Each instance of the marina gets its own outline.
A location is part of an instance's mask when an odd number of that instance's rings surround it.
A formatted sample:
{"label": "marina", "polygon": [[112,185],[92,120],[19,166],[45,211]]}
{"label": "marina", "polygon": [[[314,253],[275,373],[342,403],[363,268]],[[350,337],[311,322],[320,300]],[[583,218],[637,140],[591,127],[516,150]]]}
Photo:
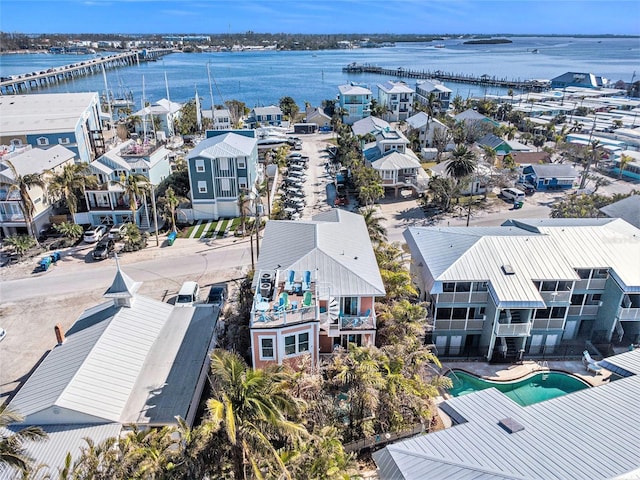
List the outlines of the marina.
{"label": "marina", "polygon": [[442,81],[475,85],[496,87],[526,91],[532,91],[539,92],[550,88],[550,83],[545,81],[535,80],[511,80],[504,78],[499,78],[485,74],[480,76],[465,74],[459,74],[444,72],[437,70],[433,71],[423,70],[422,71],[407,69],[400,67],[396,69],[385,68],[374,65],[353,63],[343,68],[343,72],[354,74],[367,73],[379,75],[391,76],[397,78],[422,79],[436,79]]}

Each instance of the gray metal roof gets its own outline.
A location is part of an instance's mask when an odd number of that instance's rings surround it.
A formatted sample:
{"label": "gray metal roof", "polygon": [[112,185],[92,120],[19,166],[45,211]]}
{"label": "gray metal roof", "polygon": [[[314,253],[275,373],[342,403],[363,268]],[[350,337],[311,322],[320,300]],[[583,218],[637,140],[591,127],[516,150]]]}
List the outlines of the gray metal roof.
{"label": "gray metal roof", "polygon": [[83,113],[93,105],[97,105],[99,101],[97,92],[89,93],[68,93],[46,94],[12,95],[6,95],[0,96],[0,135],[4,136],[59,132],[73,132],[81,120]]}
{"label": "gray metal roof", "polygon": [[317,271],[318,282],[330,285],[335,294],[359,296],[369,295],[382,296],[385,291],[363,217],[340,209],[333,209],[313,217],[311,221],[269,221],[266,226],[256,271],[273,270]]}
{"label": "gray metal roof", "polygon": [[250,156],[257,143],[256,139],[233,133],[227,133],[202,140],[187,156],[187,160],[197,157],[214,158],[222,157],[227,158],[243,156]]}
{"label": "gray metal roof", "polygon": [[377,84],[377,87],[387,93],[415,93],[415,90],[407,85],[405,82],[399,81],[388,81],[381,84]]}
{"label": "gray metal roof", "polygon": [[489,133],[484,136],[479,140],[477,141],[478,145],[483,146],[487,146],[492,148],[496,148],[501,145],[505,144],[505,141],[499,137],[493,134]]}
{"label": "gray metal roof", "polygon": [[640,228],[640,195],[632,195],[619,201],[600,208],[600,211],[609,217],[616,218],[621,218],[637,228]]}
{"label": "gray metal roof", "polygon": [[[34,174],[42,173],[48,170],[52,170],[61,165],[75,158],[75,153],[61,145],[56,145],[47,149],[35,148],[28,149],[24,152],[9,159],[19,175]],[[6,167],[0,162],[0,171],[6,179],[14,180],[11,170]]]}
{"label": "gray metal roof", "polygon": [[635,350],[619,354],[605,359],[598,363],[608,370],[613,371],[612,367],[624,370],[628,375],[624,376],[635,375],[640,375],[640,349],[635,349]]}
{"label": "gray metal roof", "polygon": [[374,133],[381,130],[388,129],[392,129],[389,123],[379,118],[373,116],[369,116],[354,122],[351,128],[354,135],[359,135],[363,136],[369,133]]}
{"label": "gray metal roof", "polygon": [[[85,438],[91,438],[97,445],[110,437],[118,437],[122,426],[116,423],[108,423],[96,425],[85,424],[75,425],[46,425],[41,428],[48,434],[48,439],[43,441],[27,441],[23,443],[27,456],[36,459],[37,463],[43,465],[34,475],[29,477],[38,480],[48,478],[59,478],[59,469],[63,469],[67,453],[71,453],[72,463],[80,458],[82,451],[87,445]],[[22,478],[16,470],[0,465],[0,479],[11,479]],[[16,425],[0,430],[0,434],[12,434],[25,426]]]}
{"label": "gray metal roof", "polygon": [[568,164],[532,164],[531,167],[535,173],[539,178],[545,178],[549,177],[560,178],[577,178],[578,174],[574,167]]}
{"label": "gray metal roof", "polygon": [[[499,479],[582,480],[588,478],[592,480],[614,478],[640,469],[640,455],[638,401],[640,393],[640,377],[636,376],[570,394],[523,408],[493,388],[446,401],[446,408],[454,411],[467,422],[445,430],[396,443],[373,455],[378,465],[381,479],[423,479],[427,471],[429,479]],[[510,434],[497,423],[508,416],[524,426],[524,430]]]}

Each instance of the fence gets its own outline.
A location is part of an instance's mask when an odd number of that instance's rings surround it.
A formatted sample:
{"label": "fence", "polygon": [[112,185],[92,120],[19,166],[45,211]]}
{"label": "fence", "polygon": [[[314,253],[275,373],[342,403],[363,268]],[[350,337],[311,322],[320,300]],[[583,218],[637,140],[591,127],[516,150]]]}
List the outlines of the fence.
{"label": "fence", "polygon": [[371,436],[345,444],[344,447],[345,451],[350,452],[357,452],[366,448],[382,446],[397,440],[417,435],[426,431],[425,426],[421,424],[416,424],[413,428],[397,432],[391,432],[383,434],[379,434]]}

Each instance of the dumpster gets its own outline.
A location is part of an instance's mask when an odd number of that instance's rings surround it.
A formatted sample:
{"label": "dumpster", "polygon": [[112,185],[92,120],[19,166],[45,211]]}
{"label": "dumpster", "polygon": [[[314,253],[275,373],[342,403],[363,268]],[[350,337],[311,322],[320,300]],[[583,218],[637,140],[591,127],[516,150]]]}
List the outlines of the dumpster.
{"label": "dumpster", "polygon": [[520,201],[516,201],[515,203],[514,201],[514,209],[519,209],[523,207],[524,202]]}
{"label": "dumpster", "polygon": [[171,246],[174,244],[175,240],[177,237],[177,232],[174,231],[170,233],[167,238],[168,242],[168,245]]}

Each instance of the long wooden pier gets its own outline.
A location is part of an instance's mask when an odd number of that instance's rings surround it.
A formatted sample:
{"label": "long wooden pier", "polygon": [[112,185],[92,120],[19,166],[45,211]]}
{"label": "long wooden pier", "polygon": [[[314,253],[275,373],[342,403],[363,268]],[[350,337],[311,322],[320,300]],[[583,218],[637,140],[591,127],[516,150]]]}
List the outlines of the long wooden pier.
{"label": "long wooden pier", "polygon": [[101,73],[103,68],[110,69],[137,64],[142,61],[154,61],[167,54],[172,53],[172,49],[149,49],[115,54],[109,56],[86,59],[74,64],[51,68],[45,71],[35,72],[3,78],[0,82],[0,95],[20,94],[29,93],[34,90],[58,84],[81,77]]}
{"label": "long wooden pier", "polygon": [[543,91],[550,88],[550,82],[538,80],[519,80],[503,78],[498,78],[494,76],[484,75],[479,76],[451,73],[438,70],[433,71],[425,70],[420,71],[407,69],[400,67],[396,69],[385,68],[369,64],[357,64],[353,63],[343,68],[342,71],[348,73],[367,73],[391,76],[399,78],[428,79],[433,79],[450,82],[499,87],[516,90],[533,91]]}

